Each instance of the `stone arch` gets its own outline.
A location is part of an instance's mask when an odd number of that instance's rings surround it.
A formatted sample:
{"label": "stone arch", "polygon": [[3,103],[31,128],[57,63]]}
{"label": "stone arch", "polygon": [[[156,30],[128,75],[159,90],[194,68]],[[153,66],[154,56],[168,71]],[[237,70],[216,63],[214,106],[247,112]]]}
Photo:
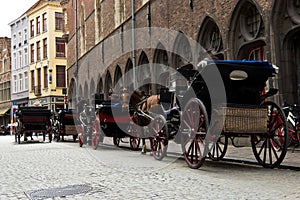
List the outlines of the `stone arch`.
{"label": "stone arch", "polygon": [[[155,77],[153,77],[155,83],[157,83],[161,85],[169,85],[169,77],[170,75],[166,68],[162,67],[164,66],[167,67],[169,66],[169,62],[168,53],[165,48],[163,44],[159,42],[154,52],[153,61],[153,62],[155,66],[154,68],[155,72]],[[160,88],[158,85],[157,88],[153,89],[153,90],[158,92],[158,91]],[[155,86],[154,84],[153,87]]]}
{"label": "stone arch", "polygon": [[150,86],[151,80],[151,72],[149,60],[145,52],[143,51],[142,51],[139,57],[137,71],[137,75],[138,73],[137,79],[139,84],[138,84],[141,90],[144,91],[145,91],[146,94],[150,94],[151,90],[151,84]]}
{"label": "stone arch", "polygon": [[96,91],[94,79],[92,77],[90,85],[90,95],[96,94],[95,93]]}
{"label": "stone arch", "polygon": [[70,105],[69,104],[69,108],[75,108],[76,102],[76,96],[77,98],[76,89],[76,83],[74,78],[73,77],[70,81],[68,89],[68,101]]}
{"label": "stone arch", "polygon": [[133,85],[133,70],[132,72],[133,68],[133,64],[131,59],[129,58],[128,57],[125,68],[125,72],[124,74],[125,76],[123,82],[124,80],[124,85],[125,87],[129,87],[129,86]]}
{"label": "stone arch", "polygon": [[123,86],[122,73],[121,69],[119,65],[117,65],[115,69],[114,76],[114,85],[117,90],[121,87]]}
{"label": "stone arch", "polygon": [[180,67],[188,63],[192,62],[192,53],[191,44],[190,44],[188,39],[184,33],[180,31],[179,31],[178,35],[177,35],[173,46],[172,63],[172,67],[176,68],[175,69]]}
{"label": "stone arch", "polygon": [[108,98],[109,90],[113,88],[113,85],[111,75],[109,71],[107,71],[105,78],[104,94],[106,98]]}
{"label": "stone arch", "polygon": [[89,90],[87,82],[85,82],[84,87],[84,92],[83,90],[84,94],[83,98],[86,99],[89,97]]}
{"label": "stone arch", "polygon": [[[215,59],[224,59],[224,55],[223,42],[222,35],[218,25],[217,24],[213,18],[209,16],[206,16],[201,24],[197,39],[197,42],[201,45],[200,49],[196,49],[196,52],[200,53],[199,54],[196,62],[200,62],[203,58],[204,59],[206,53],[207,53],[211,56],[215,57]],[[206,50],[206,52],[201,51]]]}
{"label": "stone arch", "polygon": [[279,66],[280,70],[279,71],[278,80],[280,91],[280,100],[287,100],[289,103],[294,104],[292,103],[300,104],[300,14],[296,11],[299,9],[300,5],[299,1],[293,0],[276,0],[273,5],[271,13],[271,23],[272,31],[274,31],[274,38],[272,38],[274,45],[274,55],[272,58],[274,63]]}
{"label": "stone arch", "polygon": [[254,1],[250,0],[242,0],[237,3],[234,10],[231,15],[229,26],[228,39],[229,55],[230,59],[242,59],[261,60],[265,60],[265,48],[266,44],[265,39],[265,27],[262,12],[260,8]]}
{"label": "stone arch", "polygon": [[103,82],[102,77],[99,77],[98,79],[96,92],[99,93],[103,93]]}

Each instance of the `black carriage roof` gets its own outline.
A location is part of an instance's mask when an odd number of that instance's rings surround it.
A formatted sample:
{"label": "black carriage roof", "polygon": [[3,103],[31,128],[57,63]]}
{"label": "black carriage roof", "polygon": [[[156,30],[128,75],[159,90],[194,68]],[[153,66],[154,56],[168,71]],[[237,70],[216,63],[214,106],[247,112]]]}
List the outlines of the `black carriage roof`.
{"label": "black carriage roof", "polygon": [[207,60],[207,65],[214,64],[215,64],[218,66],[222,65],[227,66],[239,67],[246,68],[252,68],[267,69],[271,69],[269,70],[275,73],[275,69],[274,69],[273,65],[266,61],[254,60],[209,60],[208,62]]}
{"label": "black carriage roof", "polygon": [[216,65],[220,73],[223,78],[229,78],[229,75],[234,71],[243,71],[247,73],[247,80],[258,81],[266,81],[267,77],[272,77],[277,73],[275,67],[267,61],[251,60],[208,60],[204,66],[203,70],[208,67],[214,65]]}

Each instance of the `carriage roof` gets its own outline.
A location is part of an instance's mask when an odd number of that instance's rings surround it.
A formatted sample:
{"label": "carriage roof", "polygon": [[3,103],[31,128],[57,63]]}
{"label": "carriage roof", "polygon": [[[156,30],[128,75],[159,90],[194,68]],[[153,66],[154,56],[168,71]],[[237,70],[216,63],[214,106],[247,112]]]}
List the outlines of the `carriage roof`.
{"label": "carriage roof", "polygon": [[[205,61],[205,64],[202,63],[202,69],[199,69],[200,73],[197,74],[191,84],[192,88],[196,91],[200,89],[205,84],[203,78],[214,78],[214,74],[208,74],[212,72],[210,67],[216,66],[219,72],[223,82],[226,91],[227,101],[229,103],[256,104],[260,104],[260,96],[266,85],[266,81],[267,81],[269,77],[273,77],[276,73],[276,67],[266,61],[262,61],[234,60],[212,60],[208,61]],[[209,94],[205,91],[202,95],[202,97]]]}

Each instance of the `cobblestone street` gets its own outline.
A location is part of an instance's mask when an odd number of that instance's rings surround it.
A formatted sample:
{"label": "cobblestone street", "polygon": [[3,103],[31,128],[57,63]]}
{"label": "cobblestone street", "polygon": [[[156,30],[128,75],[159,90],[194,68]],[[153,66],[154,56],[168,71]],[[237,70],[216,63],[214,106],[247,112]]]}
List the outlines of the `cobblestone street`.
{"label": "cobblestone street", "polygon": [[[67,142],[52,143],[32,142],[16,144],[13,136],[0,136],[0,158],[1,162],[0,195],[0,200],[13,199],[29,199],[25,192],[53,188],[61,188],[76,185],[85,185],[91,188],[88,192],[53,198],[54,199],[300,199],[299,185],[300,175],[299,171],[284,169],[265,169],[260,166],[229,162],[213,162],[208,160],[199,170],[190,169],[183,159],[178,159],[173,156],[169,156],[161,161],[156,161],[150,154],[141,155],[139,151],[134,152],[124,147],[129,145],[124,143],[120,149],[110,145],[100,145],[97,150],[87,147],[79,148],[77,143]],[[300,153],[295,151],[294,155]]]}

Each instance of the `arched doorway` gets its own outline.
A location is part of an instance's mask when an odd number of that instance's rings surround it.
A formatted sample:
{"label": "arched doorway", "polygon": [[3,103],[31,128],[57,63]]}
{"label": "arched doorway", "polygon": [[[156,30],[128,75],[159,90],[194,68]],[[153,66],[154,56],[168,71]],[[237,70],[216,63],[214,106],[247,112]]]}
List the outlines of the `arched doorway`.
{"label": "arched doorway", "polygon": [[103,93],[103,84],[102,77],[99,77],[98,80],[96,92],[99,93]]}
{"label": "arched doorway", "polygon": [[76,104],[77,97],[76,92],[76,87],[75,80],[76,79],[72,78],[69,85],[68,94],[68,103],[69,103],[68,107],[71,109],[75,108]]}
{"label": "arched doorway", "polygon": [[[169,80],[170,74],[168,69],[169,65],[168,53],[167,52],[165,49],[164,45],[162,43],[158,43],[158,44],[155,50],[153,60],[153,65],[154,71],[155,76],[153,78],[155,83],[157,83],[160,85],[169,86]],[[153,92],[158,93],[161,87],[157,85],[154,89],[155,85],[153,85]]]}
{"label": "arched doorway", "polygon": [[127,61],[125,68],[124,79],[124,86],[127,87],[133,87],[133,82],[136,80],[133,80],[133,64],[130,58]]}
{"label": "arched doorway", "polygon": [[300,104],[300,11],[300,1],[294,0],[276,0],[274,3],[273,9],[271,14],[272,24],[274,35],[275,54],[273,58],[279,68],[279,76],[278,80],[280,89],[280,100],[284,101],[285,100],[291,104]]}
{"label": "arched doorway", "polygon": [[88,99],[89,95],[89,91],[87,82],[85,82],[84,89],[84,97],[82,98],[87,99]]}
{"label": "arched doorway", "polygon": [[139,85],[140,90],[144,91],[145,93],[150,95],[151,93],[151,74],[149,61],[147,56],[145,52],[143,51],[142,51],[139,58],[137,69],[138,74],[137,78],[138,82],[138,87]]}
{"label": "arched doorway", "polygon": [[122,76],[121,67],[120,69],[119,65],[117,65],[115,71],[114,75],[114,79],[115,93],[116,91],[116,94],[123,85]]}
{"label": "arched doorway", "polygon": [[107,71],[105,79],[105,86],[104,90],[105,88],[104,94],[106,99],[108,99],[109,95],[109,90],[113,88],[112,81],[112,79],[109,71]]}

